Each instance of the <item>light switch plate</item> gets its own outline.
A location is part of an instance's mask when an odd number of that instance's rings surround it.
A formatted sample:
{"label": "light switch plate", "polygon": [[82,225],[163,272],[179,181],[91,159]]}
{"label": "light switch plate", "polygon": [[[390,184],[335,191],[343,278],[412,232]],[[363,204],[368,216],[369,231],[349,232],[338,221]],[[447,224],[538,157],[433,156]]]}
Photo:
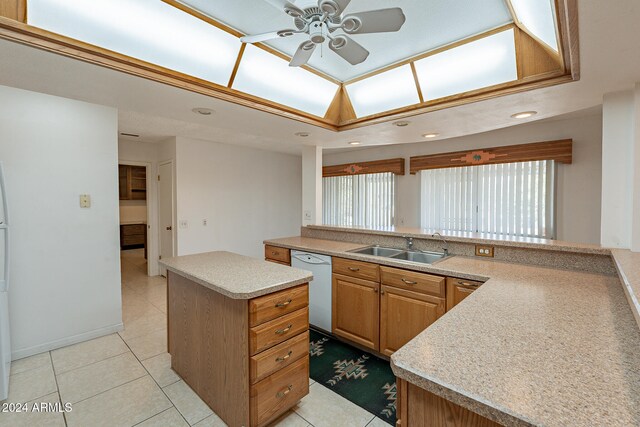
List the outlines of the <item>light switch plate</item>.
{"label": "light switch plate", "polygon": [[81,194],[79,197],[80,203],[80,207],[85,209],[91,207],[91,196],[88,194]]}
{"label": "light switch plate", "polygon": [[481,245],[476,245],[475,248],[475,254],[476,256],[489,257],[494,257],[494,248],[493,246]]}

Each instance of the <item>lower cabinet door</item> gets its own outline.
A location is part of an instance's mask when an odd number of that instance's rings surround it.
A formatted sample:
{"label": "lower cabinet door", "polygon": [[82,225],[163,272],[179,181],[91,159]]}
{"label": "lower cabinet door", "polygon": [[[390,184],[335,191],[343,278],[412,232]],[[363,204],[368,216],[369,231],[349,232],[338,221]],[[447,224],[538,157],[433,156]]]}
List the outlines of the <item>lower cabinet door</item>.
{"label": "lower cabinet door", "polygon": [[380,352],[389,356],[433,323],[445,313],[445,299],[420,293],[382,285],[381,289],[380,328]]}
{"label": "lower cabinet door", "polygon": [[332,332],[337,335],[363,346],[377,351],[379,343],[379,283],[336,274],[334,274],[332,288]]}

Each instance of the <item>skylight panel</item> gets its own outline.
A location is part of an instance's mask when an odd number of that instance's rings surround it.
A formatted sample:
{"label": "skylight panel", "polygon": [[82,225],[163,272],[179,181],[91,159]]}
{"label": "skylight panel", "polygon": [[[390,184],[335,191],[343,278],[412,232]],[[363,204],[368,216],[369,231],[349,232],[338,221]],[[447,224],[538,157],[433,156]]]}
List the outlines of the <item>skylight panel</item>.
{"label": "skylight panel", "polygon": [[338,90],[338,85],[302,68],[289,66],[287,61],[252,45],[247,45],[232,87],[234,89],[285,105],[321,117],[325,115]]}
{"label": "skylight panel", "polygon": [[353,83],[346,86],[346,89],[354,109],[357,117],[364,117],[386,111],[406,106],[416,104],[420,102],[413,74],[409,65],[405,65]]}
{"label": "skylight panel", "polygon": [[437,99],[518,79],[517,72],[514,35],[513,30],[508,30],[475,41],[425,58],[415,62],[416,71],[425,101]]}
{"label": "skylight panel", "polygon": [[218,84],[227,85],[233,69],[241,44],[238,38],[214,26],[161,1],[155,0],[29,0],[28,24],[44,29],[180,72]]}
{"label": "skylight panel", "polygon": [[550,0],[511,0],[517,19],[535,36],[558,53],[558,47],[555,16],[555,7]]}

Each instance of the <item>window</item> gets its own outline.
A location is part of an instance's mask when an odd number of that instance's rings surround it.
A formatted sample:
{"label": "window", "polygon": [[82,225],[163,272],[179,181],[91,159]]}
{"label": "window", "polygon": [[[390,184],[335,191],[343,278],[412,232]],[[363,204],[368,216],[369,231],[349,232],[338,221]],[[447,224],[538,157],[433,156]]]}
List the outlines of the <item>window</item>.
{"label": "window", "polygon": [[524,162],[425,170],[421,171],[421,227],[433,230],[475,232],[514,236],[553,238],[555,234],[554,225],[554,161],[532,161]]}
{"label": "window", "polygon": [[349,227],[358,226],[377,229],[390,227],[394,226],[395,204],[395,176],[392,172],[382,173],[329,177],[323,178],[323,224]]}

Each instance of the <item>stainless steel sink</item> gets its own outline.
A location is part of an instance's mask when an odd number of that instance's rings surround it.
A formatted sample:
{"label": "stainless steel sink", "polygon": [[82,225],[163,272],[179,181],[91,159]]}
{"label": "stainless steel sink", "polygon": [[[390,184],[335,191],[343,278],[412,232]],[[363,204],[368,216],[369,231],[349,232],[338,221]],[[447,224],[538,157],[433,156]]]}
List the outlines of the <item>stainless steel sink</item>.
{"label": "stainless steel sink", "polygon": [[443,253],[433,252],[404,251],[398,254],[391,257],[391,258],[395,259],[428,264],[432,264],[445,258],[447,255]]}
{"label": "stainless steel sink", "polygon": [[438,252],[412,251],[394,248],[383,247],[375,245],[377,246],[370,246],[349,251],[349,252],[367,255],[389,258],[401,261],[406,261],[427,264],[433,264],[449,256],[447,254]]}
{"label": "stainless steel sink", "polygon": [[378,246],[370,246],[367,247],[350,251],[351,252],[356,253],[390,258],[396,255],[403,253],[403,249],[398,249],[382,247]]}

